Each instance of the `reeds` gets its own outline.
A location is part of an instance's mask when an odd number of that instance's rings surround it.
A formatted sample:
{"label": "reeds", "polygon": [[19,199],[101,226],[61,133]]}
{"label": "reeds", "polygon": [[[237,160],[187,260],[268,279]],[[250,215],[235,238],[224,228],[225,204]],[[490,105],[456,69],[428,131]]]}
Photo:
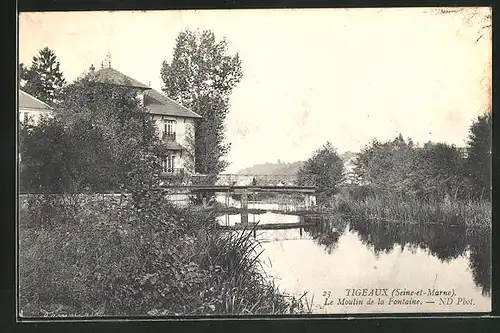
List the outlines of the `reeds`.
{"label": "reeds", "polygon": [[236,231],[229,231],[204,232],[205,236],[200,238],[201,242],[198,245],[200,250],[197,261],[200,262],[200,267],[213,271],[214,275],[210,282],[210,286],[217,295],[217,301],[213,313],[224,314],[238,314],[242,315],[261,314],[277,314],[300,313],[305,310],[302,298],[293,297],[279,291],[271,278],[267,276],[259,258],[262,252],[259,241],[252,236],[257,223],[252,228]]}
{"label": "reeds", "polygon": [[[303,310],[302,301],[280,292],[271,279],[267,277],[259,259],[262,250],[257,240],[252,237],[253,230],[227,232],[217,229],[214,211],[207,212],[178,209],[162,202],[153,203],[139,208],[132,205],[115,205],[84,200],[78,202],[76,214],[69,220],[68,213],[73,211],[73,203],[53,199],[43,202],[33,202],[32,206],[23,210],[23,220],[20,231],[20,307],[27,316],[47,316],[138,315],[155,314],[160,315],[217,314],[241,315],[250,314],[277,314],[298,313]],[[44,216],[46,222],[40,223],[36,207],[49,207]]]}
{"label": "reeds", "polygon": [[489,227],[491,224],[491,202],[486,201],[457,199],[443,200],[430,199],[428,200],[421,200],[413,198],[403,198],[395,196],[378,196],[369,196],[361,200],[335,200],[335,206],[348,218],[362,218],[375,221],[380,220],[388,222],[402,223],[427,224],[460,225],[483,227]]}

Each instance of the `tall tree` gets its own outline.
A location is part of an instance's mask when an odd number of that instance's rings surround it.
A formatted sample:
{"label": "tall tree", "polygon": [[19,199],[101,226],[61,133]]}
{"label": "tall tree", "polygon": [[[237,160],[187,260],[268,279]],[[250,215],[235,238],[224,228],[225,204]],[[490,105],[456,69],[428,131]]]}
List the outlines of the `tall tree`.
{"label": "tall tree", "polygon": [[382,142],[374,141],[363,149],[357,160],[355,172],[362,179],[367,182],[378,195],[389,196],[397,195],[404,197],[408,196],[421,199],[443,199],[447,196],[463,197],[468,195],[470,186],[463,172],[464,162],[461,150],[453,145],[429,142],[422,147],[414,145],[411,139],[406,140],[400,135],[392,141]]}
{"label": "tall tree", "polygon": [[417,179],[413,184],[418,184],[421,190],[421,195],[426,197],[443,198],[447,195],[456,197],[469,195],[469,186],[463,173],[464,161],[462,157],[462,153],[457,147],[443,143],[437,143],[427,142],[423,148],[417,150],[417,158],[414,165],[414,171],[411,175]]}
{"label": "tall tree", "polygon": [[58,101],[62,90],[66,82],[60,69],[60,64],[56,57],[55,53],[47,47],[45,47],[39,51],[38,55],[34,56],[30,68],[27,68],[24,64],[20,64],[20,75],[19,77],[22,89],[32,95],[47,103],[52,104]]}
{"label": "tall tree", "polygon": [[473,188],[473,192],[478,196],[482,196],[484,198],[490,198],[491,184],[491,163],[492,117],[491,111],[490,113],[478,117],[470,127],[469,134],[469,138],[467,148],[467,153],[466,170],[471,180]]}
{"label": "tall tree", "polygon": [[28,68],[22,63],[19,64],[18,80],[20,87],[22,87],[26,84],[28,76]]}
{"label": "tall tree", "polygon": [[196,164],[194,171],[205,174],[217,174],[224,170],[228,164],[224,159],[230,148],[230,144],[225,142],[225,118],[229,110],[231,92],[240,81],[242,77],[241,63],[238,53],[234,55],[228,55],[226,40],[217,41],[213,32],[207,30],[200,33],[184,29],[177,37],[172,62],[163,61],[161,72],[161,76],[164,83],[163,91],[169,96],[204,117],[195,126],[194,152]]}
{"label": "tall tree", "polygon": [[361,152],[356,163],[356,167],[355,172],[362,180],[369,183],[372,188],[377,190],[377,192],[386,194],[393,193],[397,193],[401,194],[409,191],[412,186],[410,175],[415,172],[414,165],[414,160],[415,156],[413,147],[413,143],[409,140],[406,142],[400,133],[393,141],[381,142],[375,140],[365,147]]}
{"label": "tall tree", "polygon": [[418,172],[415,166],[416,160],[416,150],[411,140],[405,140],[400,133],[393,141],[381,142],[375,140],[365,147],[360,153],[356,163],[355,173],[365,182],[369,184],[372,189],[377,191],[377,193],[386,195],[391,194],[397,194],[401,195],[408,194],[417,194],[421,185],[415,176]]}
{"label": "tall tree", "polygon": [[320,203],[330,196],[334,195],[337,191],[337,187],[343,178],[343,161],[339,156],[331,143],[327,142],[322,148],[315,151],[312,157],[307,160],[298,172],[298,181],[299,185],[310,185],[313,183],[317,186],[318,198],[318,202]]}

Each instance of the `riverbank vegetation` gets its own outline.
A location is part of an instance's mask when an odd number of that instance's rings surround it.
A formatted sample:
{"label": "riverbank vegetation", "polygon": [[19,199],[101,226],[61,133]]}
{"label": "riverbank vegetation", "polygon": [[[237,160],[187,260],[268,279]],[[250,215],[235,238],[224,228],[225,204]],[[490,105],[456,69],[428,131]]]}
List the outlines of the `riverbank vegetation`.
{"label": "riverbank vegetation", "polygon": [[210,314],[281,314],[301,312],[301,305],[295,299],[280,292],[267,280],[255,250],[257,243],[251,236],[251,231],[237,234],[218,231],[213,216],[175,208],[158,193],[147,195],[119,203],[118,199],[105,200],[95,197],[76,195],[30,196],[21,211],[19,235],[19,264],[20,311],[24,317],[49,316],[203,315]]}
{"label": "riverbank vegetation", "polygon": [[343,178],[338,177],[340,167],[336,162],[336,154],[333,148],[323,150],[331,155],[332,162],[313,163],[319,156],[317,151],[308,163],[312,166],[307,169],[302,169],[300,173],[317,176],[320,195],[318,202],[321,206],[342,212],[348,218],[355,216],[360,219],[401,223],[416,223],[461,224],[488,228],[491,224],[491,112],[474,120],[470,127],[468,142],[466,147],[462,148],[447,144],[429,142],[423,145],[416,144],[410,139],[404,139],[401,134],[393,140],[382,142],[375,140],[366,146],[355,159],[353,171],[343,173]]}
{"label": "riverbank vegetation", "polygon": [[461,148],[442,143],[415,144],[411,139],[404,139],[401,134],[392,141],[380,142],[375,140],[366,146],[355,159],[354,169],[343,173],[348,176],[336,183],[335,193],[322,202],[321,206],[329,212],[318,227],[307,230],[316,242],[330,252],[334,250],[342,234],[348,229],[358,235],[361,241],[372,249],[376,255],[393,251],[398,245],[402,251],[406,248],[411,251],[425,250],[442,261],[449,261],[467,255],[474,283],[481,288],[483,295],[491,295],[491,225],[492,221],[491,184],[491,113],[474,119],[470,127],[467,147]]}
{"label": "riverbank vegetation", "polygon": [[433,224],[456,225],[464,225],[489,228],[491,224],[491,203],[484,200],[467,200],[451,199],[446,201],[432,200],[425,200],[413,198],[406,198],[404,199],[393,196],[384,197],[376,195],[357,200],[342,200],[336,205],[346,218],[351,219],[355,218],[376,221],[382,221],[409,224]]}
{"label": "riverbank vegetation", "polygon": [[[340,182],[342,181],[343,173],[343,161],[338,154],[331,142],[327,142],[323,147],[314,152],[311,158],[309,158],[299,170],[297,175],[298,181],[298,185],[315,185],[317,189],[317,204],[324,204],[328,198],[334,195],[338,192]],[[315,184],[310,184],[312,179]]]}
{"label": "riverbank vegetation", "polygon": [[[19,130],[20,164],[20,188],[23,195],[19,208],[19,310],[22,317],[57,316],[111,316],[253,314],[282,314],[304,312],[301,301],[278,290],[267,278],[259,262],[256,244],[251,231],[235,234],[216,229],[214,212],[202,212],[174,207],[166,198],[160,187],[161,161],[166,152],[152,121],[143,110],[134,93],[126,88],[94,82],[88,74],[61,89],[53,118],[41,119],[37,126],[24,122]],[[220,136],[209,142],[212,151],[196,151],[197,160],[205,165],[197,166],[197,170],[215,170],[224,165],[224,151],[217,155],[211,152],[218,147],[224,150]],[[229,86],[219,95],[214,87],[208,91],[221,103],[217,122],[223,119],[228,107],[227,98],[231,90]],[[164,66],[164,79],[173,77],[177,67],[175,58],[173,64]],[[104,197],[96,194],[111,191],[131,194],[125,198]],[[204,33],[202,37],[221,52],[221,44],[214,44],[214,34]],[[237,56],[228,60],[239,74],[239,60]],[[184,38],[195,38],[189,33],[182,33],[178,40],[179,48]],[[187,56],[200,50],[184,50]],[[234,78],[228,85],[234,86],[240,79]],[[184,73],[180,79],[187,79],[189,73]],[[205,124],[197,127],[203,133]],[[201,144],[197,139],[196,148]]]}

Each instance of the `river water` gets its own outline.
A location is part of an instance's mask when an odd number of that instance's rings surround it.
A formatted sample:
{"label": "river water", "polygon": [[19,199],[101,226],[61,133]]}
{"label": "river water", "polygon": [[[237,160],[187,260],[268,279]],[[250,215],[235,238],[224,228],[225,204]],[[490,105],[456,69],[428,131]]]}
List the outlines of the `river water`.
{"label": "river water", "polygon": [[[260,258],[267,273],[280,290],[292,295],[300,296],[306,293],[303,299],[310,305],[314,313],[325,314],[362,313],[456,312],[491,312],[490,280],[491,272],[490,231],[467,230],[461,227],[443,227],[438,225],[416,226],[361,222],[338,221],[327,231],[291,229],[281,230],[258,230],[256,237],[263,251]],[[268,212],[263,214],[249,214],[249,222],[272,223],[299,223],[299,216],[272,213]],[[240,215],[218,216],[218,224],[233,225],[240,222]],[[249,208],[275,209],[274,206],[255,204]],[[368,294],[372,292],[373,296],[362,296],[363,292]],[[402,292],[417,293],[403,296]],[[430,295],[435,291],[443,295]],[[368,304],[370,297],[374,304]],[[355,291],[351,289],[368,289]]]}

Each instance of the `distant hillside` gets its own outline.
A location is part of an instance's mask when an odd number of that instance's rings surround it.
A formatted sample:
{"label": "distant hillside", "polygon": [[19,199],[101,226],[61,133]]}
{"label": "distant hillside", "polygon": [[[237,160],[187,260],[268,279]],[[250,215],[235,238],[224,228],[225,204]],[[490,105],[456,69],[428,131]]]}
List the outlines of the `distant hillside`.
{"label": "distant hillside", "polygon": [[341,159],[345,162],[349,160],[349,159],[358,155],[358,153],[347,151],[349,152],[345,152],[341,154],[340,155]]}
{"label": "distant hillside", "polygon": [[257,164],[247,168],[241,170],[237,172],[237,174],[256,175],[292,175],[296,174],[304,162],[302,161],[296,161],[298,162],[286,163],[273,163]]}
{"label": "distant hillside", "polygon": [[[279,161],[277,163],[273,163],[257,164],[247,168],[241,170],[237,172],[237,174],[244,175],[295,175],[304,163],[304,161],[300,161],[289,163],[283,163]],[[351,152],[347,152],[340,154],[341,159],[345,162],[351,158],[357,155],[357,153]]]}

